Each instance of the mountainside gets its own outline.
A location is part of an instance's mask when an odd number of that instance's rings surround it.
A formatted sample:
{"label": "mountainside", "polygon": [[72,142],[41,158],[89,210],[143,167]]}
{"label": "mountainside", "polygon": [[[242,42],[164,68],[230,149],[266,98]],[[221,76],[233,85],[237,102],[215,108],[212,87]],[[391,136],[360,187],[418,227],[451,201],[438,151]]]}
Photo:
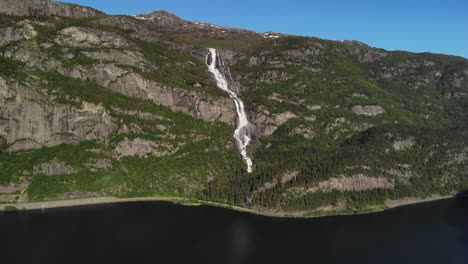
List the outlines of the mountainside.
{"label": "mountainside", "polygon": [[[176,196],[233,204],[258,210],[284,214],[309,215],[364,212],[382,208],[391,200],[455,194],[468,188],[468,60],[458,57],[426,53],[392,52],[371,47],[356,41],[341,42],[273,33],[261,33],[184,20],[165,11],[135,16],[110,16],[91,8],[43,0],[8,0],[0,2],[0,202],[23,202],[105,196]],[[229,88],[244,103],[248,121],[247,155],[253,162],[253,172],[249,173],[233,137],[239,113],[238,101],[218,87],[219,81],[208,67],[208,48],[217,48],[215,67],[227,81]]]}

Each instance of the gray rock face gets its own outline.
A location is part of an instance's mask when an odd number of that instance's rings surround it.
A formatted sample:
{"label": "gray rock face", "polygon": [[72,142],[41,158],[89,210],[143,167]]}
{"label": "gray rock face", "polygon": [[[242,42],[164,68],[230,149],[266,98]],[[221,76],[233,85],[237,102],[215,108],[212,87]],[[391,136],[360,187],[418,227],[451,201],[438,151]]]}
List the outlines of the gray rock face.
{"label": "gray rock face", "polygon": [[42,69],[45,68],[43,64],[44,60],[43,59],[44,55],[41,51],[39,46],[35,43],[31,42],[23,42],[13,47],[10,47],[5,51],[4,56],[8,58],[15,59],[21,61],[27,65],[27,66],[32,67],[36,66]]}
{"label": "gray rock face", "polygon": [[147,157],[149,155],[160,156],[164,156],[169,155],[177,151],[178,149],[177,147],[175,148],[171,145],[164,143],[161,144],[153,141],[138,138],[131,140],[126,138],[121,142],[119,143],[115,150],[119,155],[123,157],[128,156],[137,156],[141,158]]}
{"label": "gray rock face", "polygon": [[114,47],[120,48],[123,47],[128,47],[130,44],[126,39],[115,33],[96,29],[81,27],[71,27],[63,29],[59,32],[59,36],[55,40],[56,43],[63,46],[78,47],[86,48],[95,47],[107,47],[105,48]]}
{"label": "gray rock face", "polygon": [[106,159],[96,159],[92,162],[85,164],[86,167],[91,169],[91,171],[103,170],[108,169],[113,167],[111,161]]}
{"label": "gray rock face", "polygon": [[126,51],[114,50],[103,50],[99,51],[95,51],[83,52],[83,55],[102,61],[106,61],[113,62],[120,64],[129,65],[134,67],[141,68],[140,69],[149,67],[149,64],[143,55],[139,52]]}
{"label": "gray rock face", "polygon": [[352,107],[352,112],[358,115],[375,116],[385,113],[385,111],[382,107],[378,106],[361,106],[360,105]]}
{"label": "gray rock face", "polygon": [[76,173],[76,171],[71,167],[67,165],[62,161],[55,159],[54,160],[44,163],[39,167],[41,168],[37,168],[37,173],[41,173],[48,176],[59,175],[66,175]]}
{"label": "gray rock face", "polygon": [[287,193],[297,197],[303,196],[309,193],[337,191],[347,192],[352,191],[362,191],[380,189],[394,189],[395,185],[393,180],[390,180],[383,177],[371,177],[361,174],[348,177],[342,176],[337,177],[333,177],[325,181],[320,182],[312,187],[308,188],[299,187],[301,188],[294,187],[287,190]]}
{"label": "gray rock face", "polygon": [[13,41],[24,40],[28,40],[38,35],[33,26],[26,20],[21,22],[17,24],[17,27],[14,27],[0,28],[0,46],[6,45],[7,44]]}
{"label": "gray rock face", "polygon": [[138,18],[143,19],[151,20],[152,21],[156,24],[162,29],[169,30],[182,30],[186,28],[189,23],[188,21],[183,20],[175,15],[164,10],[160,10],[149,14],[146,14],[138,16]]}
{"label": "gray rock face", "polygon": [[104,13],[91,8],[79,6],[72,4],[61,3],[53,1],[47,0],[2,0],[0,3],[0,13],[19,16],[31,16],[35,15],[46,16],[56,16],[69,17],[77,19],[87,18],[94,17],[99,15],[103,15]]}
{"label": "gray rock face", "polygon": [[257,136],[268,136],[273,134],[278,128],[289,120],[297,117],[295,114],[289,111],[272,116],[268,116],[271,114],[267,110],[263,110],[258,113],[254,116],[253,121],[257,128],[256,132]]}
{"label": "gray rock face", "polygon": [[10,151],[14,151],[39,148],[45,146],[53,146],[65,143],[73,143],[84,140],[97,140],[104,141],[117,127],[107,111],[101,106],[96,105],[84,102],[81,108],[77,108],[65,105],[51,105],[48,99],[37,93],[16,83],[8,82],[4,79],[0,77],[0,134],[9,146]]}
{"label": "gray rock face", "polygon": [[131,32],[130,34],[132,38],[143,40],[152,43],[159,42],[161,39],[160,33],[155,29],[153,23],[142,23],[142,21],[132,17],[124,16],[109,16],[96,21],[102,24],[120,28]]}
{"label": "gray rock face", "polygon": [[175,111],[187,113],[193,117],[209,121],[219,121],[231,124],[235,123],[236,113],[232,101],[227,98],[206,100],[204,95],[199,93],[165,86],[153,81],[146,79],[140,75],[120,68],[112,64],[96,64],[94,65],[77,67],[66,73],[69,77],[84,79],[89,78],[97,81],[112,90],[127,96],[148,100],[147,99],[151,100],[160,105],[166,106]]}
{"label": "gray rock face", "polygon": [[329,191],[333,190],[346,191],[360,191],[376,189],[394,189],[394,183],[385,178],[381,177],[371,177],[359,174],[351,177],[347,177],[331,178],[328,181],[320,182],[316,188],[317,189],[313,189],[313,192],[318,191]]}

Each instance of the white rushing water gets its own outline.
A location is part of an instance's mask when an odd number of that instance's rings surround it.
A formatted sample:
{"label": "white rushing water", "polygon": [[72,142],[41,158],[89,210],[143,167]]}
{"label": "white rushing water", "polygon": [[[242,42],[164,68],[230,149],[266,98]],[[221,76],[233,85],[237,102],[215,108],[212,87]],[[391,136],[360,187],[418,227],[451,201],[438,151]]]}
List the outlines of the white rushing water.
{"label": "white rushing water", "polygon": [[206,58],[206,62],[208,66],[209,70],[214,76],[218,87],[229,94],[229,95],[233,100],[235,104],[238,117],[237,123],[237,127],[233,135],[236,140],[238,147],[243,158],[247,165],[247,169],[248,173],[252,173],[252,167],[253,163],[251,159],[247,156],[247,148],[251,140],[250,135],[249,129],[251,125],[248,120],[247,116],[245,112],[244,105],[243,101],[239,98],[235,92],[229,89],[229,85],[226,78],[220,71],[217,67],[218,60],[221,65],[224,64],[223,60],[219,57],[216,49],[209,49],[209,53]]}

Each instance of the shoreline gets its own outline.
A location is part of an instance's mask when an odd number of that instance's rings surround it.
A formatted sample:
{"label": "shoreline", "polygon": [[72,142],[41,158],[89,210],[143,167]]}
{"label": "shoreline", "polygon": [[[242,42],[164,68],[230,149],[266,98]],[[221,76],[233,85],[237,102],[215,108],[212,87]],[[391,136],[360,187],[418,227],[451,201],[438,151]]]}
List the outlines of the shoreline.
{"label": "shoreline", "polygon": [[163,196],[131,198],[120,198],[111,196],[105,197],[97,197],[65,200],[49,201],[25,203],[8,203],[0,204],[0,211],[8,211],[8,207],[16,209],[10,211],[20,211],[41,210],[57,208],[61,208],[76,207],[94,205],[117,204],[121,203],[144,202],[170,202],[174,204],[180,204],[186,206],[209,206],[221,208],[268,217],[285,218],[312,218],[332,216],[354,215],[374,213],[388,210],[399,207],[421,203],[425,203],[453,198],[456,196],[441,196],[437,195],[425,199],[413,198],[408,198],[400,200],[388,200],[385,205],[385,206],[372,211],[354,214],[352,213],[348,214],[342,211],[337,211],[336,214],[329,214],[321,215],[319,210],[315,215],[298,215],[293,212],[272,212],[264,211],[214,202],[199,200],[191,200],[187,198],[175,197],[165,197]]}

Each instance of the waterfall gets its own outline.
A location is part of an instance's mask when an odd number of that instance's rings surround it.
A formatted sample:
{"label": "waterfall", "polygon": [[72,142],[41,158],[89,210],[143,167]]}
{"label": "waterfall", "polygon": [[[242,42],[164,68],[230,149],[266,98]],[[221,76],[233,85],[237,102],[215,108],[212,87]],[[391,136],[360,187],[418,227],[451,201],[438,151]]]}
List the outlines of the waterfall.
{"label": "waterfall", "polygon": [[235,138],[237,147],[238,147],[243,158],[247,165],[247,169],[248,173],[251,173],[253,169],[252,168],[253,163],[251,159],[247,156],[247,147],[251,141],[250,132],[251,125],[248,120],[247,116],[245,112],[244,105],[243,101],[239,98],[235,92],[229,89],[229,84],[226,78],[217,67],[218,61],[221,66],[224,66],[224,61],[218,55],[217,50],[211,48],[206,58],[206,63],[210,72],[214,75],[217,85],[220,89],[226,92],[235,103],[236,110],[238,118],[237,121],[237,127],[234,133],[233,137]]}

